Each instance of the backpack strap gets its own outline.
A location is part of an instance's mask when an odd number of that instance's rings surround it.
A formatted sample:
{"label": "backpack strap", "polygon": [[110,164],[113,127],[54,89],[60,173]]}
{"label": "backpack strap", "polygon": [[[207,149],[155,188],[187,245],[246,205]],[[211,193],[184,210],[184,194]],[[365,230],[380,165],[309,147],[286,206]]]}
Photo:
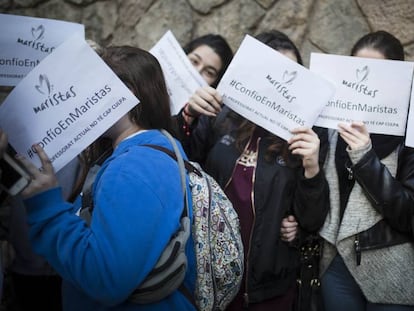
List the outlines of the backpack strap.
{"label": "backpack strap", "polygon": [[[194,166],[188,161],[184,160],[179,149],[175,140],[167,131],[162,129],[161,131],[168,139],[173,146],[174,152],[167,148],[157,145],[147,144],[142,146],[149,147],[158,150],[167,154],[173,159],[177,161],[180,169],[180,175],[183,188],[185,205],[185,209],[189,217],[189,212],[186,183],[186,176],[185,169],[189,172],[196,174],[202,178],[202,173]],[[182,282],[178,289],[195,308],[196,310],[200,310],[199,309],[195,301],[194,297]]]}
{"label": "backpack strap", "polygon": [[[167,148],[158,145],[146,144],[142,146],[145,146],[150,147],[154,149],[156,149],[165,153],[175,160],[177,161],[177,159],[176,155],[172,151]],[[190,172],[194,173],[200,177],[202,177],[202,173],[194,166],[188,161],[186,160],[184,160],[184,164],[185,168],[188,172]]]}
{"label": "backpack strap", "polygon": [[[168,132],[161,130],[169,140],[173,147],[174,153],[168,149],[155,145],[143,145],[166,152],[164,149],[168,150],[169,154],[174,155],[179,167],[181,184],[184,197],[184,202],[183,211],[181,217],[181,227],[175,237],[169,243],[167,247],[163,252],[161,256],[161,263],[160,259],[150,274],[144,281],[130,296],[128,300],[135,303],[149,303],[161,300],[173,292],[178,289],[194,306],[197,309],[191,294],[185,288],[183,283],[187,268],[187,258],[185,252],[186,243],[190,235],[191,230],[188,195],[186,181],[185,165],[181,153],[175,140]],[[173,247],[174,251],[168,250]],[[178,269],[174,269],[178,266]]]}
{"label": "backpack strap", "polygon": [[89,225],[91,221],[92,213],[94,207],[93,200],[92,187],[98,173],[102,165],[105,161],[112,153],[112,149],[111,148],[104,151],[93,164],[88,171],[82,187],[81,194],[81,209],[79,212],[80,215],[87,223]]}

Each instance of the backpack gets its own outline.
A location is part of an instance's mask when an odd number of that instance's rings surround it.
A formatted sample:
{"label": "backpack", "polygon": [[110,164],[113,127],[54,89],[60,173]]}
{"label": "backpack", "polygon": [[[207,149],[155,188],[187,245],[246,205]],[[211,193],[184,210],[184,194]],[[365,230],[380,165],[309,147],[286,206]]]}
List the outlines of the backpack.
{"label": "backpack", "polygon": [[[166,130],[161,130],[173,146],[174,152],[166,148],[156,145],[143,145],[164,152],[177,161],[179,166],[185,205],[182,212],[180,229],[173,237],[161,255],[156,265],[148,276],[130,296],[128,300],[137,304],[152,303],[163,299],[178,289],[200,310],[224,310],[237,294],[240,288],[244,269],[244,253],[238,216],[232,204],[214,178],[207,174],[197,162],[184,161],[174,138]],[[191,232],[194,241],[197,275],[195,293],[190,293],[182,284],[186,273],[187,261],[185,254],[185,245]],[[88,176],[83,191],[81,217],[90,222],[90,218],[93,207],[91,188],[93,177]],[[193,222],[190,226],[187,195],[191,195]],[[191,193],[186,192],[186,170],[188,174]],[[92,170],[94,175],[98,170]]]}
{"label": "backpack", "polygon": [[[198,163],[185,160],[180,169],[183,175],[183,165],[187,169],[191,194],[193,212],[192,235],[194,241],[197,269],[197,277],[194,298],[197,307],[201,310],[224,310],[237,294],[240,288],[244,269],[244,253],[238,216],[232,204],[214,178],[205,172]],[[174,147],[175,153],[164,147],[153,145],[145,145],[164,152],[179,162],[183,160],[181,154],[178,150],[175,140],[168,132],[161,130]]]}

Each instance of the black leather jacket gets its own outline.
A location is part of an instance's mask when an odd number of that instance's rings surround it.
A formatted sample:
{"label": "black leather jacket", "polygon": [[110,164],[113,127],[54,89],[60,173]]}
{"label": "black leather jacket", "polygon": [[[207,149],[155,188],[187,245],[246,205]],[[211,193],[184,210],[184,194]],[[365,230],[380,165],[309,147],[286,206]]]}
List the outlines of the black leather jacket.
{"label": "black leather jacket", "polygon": [[[293,168],[288,166],[277,157],[271,164],[263,158],[269,142],[264,137],[260,142],[255,176],[253,197],[254,207],[254,220],[253,228],[250,234],[250,247],[246,261],[246,281],[245,286],[247,290],[244,296],[248,303],[260,302],[269,298],[286,293],[288,289],[292,287],[296,279],[296,271],[298,264],[298,249],[287,243],[280,240],[280,226],[283,218],[289,213],[293,212],[301,227],[308,231],[317,231],[322,225],[327,214],[329,206],[329,190],[327,182],[321,169],[320,173],[312,179],[304,179],[302,167]],[[225,188],[232,175],[236,161],[240,155],[239,150],[235,147],[232,129],[224,132],[218,130],[219,126],[215,126],[209,118],[201,117],[191,136],[191,142],[186,144],[190,158],[204,164],[205,170],[216,179],[221,186]],[[327,134],[321,140],[327,141]]]}
{"label": "black leather jacket", "polygon": [[384,218],[374,226],[369,229],[358,234],[355,241],[355,248],[357,256],[357,265],[360,261],[362,252],[366,250],[382,248],[407,242],[413,240],[414,200],[414,149],[406,147],[401,147],[398,156],[398,167],[395,179],[380,161],[374,150],[372,149],[364,155],[362,159],[351,168],[354,178],[361,186],[372,205]]}

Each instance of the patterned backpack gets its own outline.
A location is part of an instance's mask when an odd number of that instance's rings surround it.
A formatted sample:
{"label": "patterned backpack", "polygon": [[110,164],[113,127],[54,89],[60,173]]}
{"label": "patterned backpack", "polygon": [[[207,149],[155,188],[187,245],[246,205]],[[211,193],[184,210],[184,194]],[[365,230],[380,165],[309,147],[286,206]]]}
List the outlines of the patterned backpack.
{"label": "patterned backpack", "polygon": [[[202,169],[198,163],[185,161],[185,166],[188,173],[192,199],[193,218],[192,229],[197,265],[197,278],[194,299],[198,308],[202,310],[224,310],[237,294],[241,284],[244,267],[244,254],[240,231],[240,226],[238,216],[234,209],[232,204],[216,181]],[[181,154],[159,146],[147,145],[168,154],[179,162]],[[175,141],[168,132],[162,131],[169,139],[172,144],[176,145]]]}

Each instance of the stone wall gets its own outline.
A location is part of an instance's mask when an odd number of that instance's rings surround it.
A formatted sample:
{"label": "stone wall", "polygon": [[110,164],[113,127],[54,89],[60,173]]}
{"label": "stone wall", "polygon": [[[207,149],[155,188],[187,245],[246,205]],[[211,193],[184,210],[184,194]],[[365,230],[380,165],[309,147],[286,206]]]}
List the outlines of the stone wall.
{"label": "stone wall", "polygon": [[148,49],[170,28],[182,45],[193,38],[206,33],[218,33],[227,38],[232,47],[235,51],[246,33],[253,35],[272,28],[283,31],[291,37],[301,50],[306,66],[309,62],[309,54],[313,51],[347,55],[352,45],[359,37],[368,32],[381,29],[389,31],[399,38],[404,45],[408,60],[414,60],[414,0],[0,0],[0,12],[21,15],[58,19],[85,24],[87,37],[103,45],[114,44],[129,44]]}

